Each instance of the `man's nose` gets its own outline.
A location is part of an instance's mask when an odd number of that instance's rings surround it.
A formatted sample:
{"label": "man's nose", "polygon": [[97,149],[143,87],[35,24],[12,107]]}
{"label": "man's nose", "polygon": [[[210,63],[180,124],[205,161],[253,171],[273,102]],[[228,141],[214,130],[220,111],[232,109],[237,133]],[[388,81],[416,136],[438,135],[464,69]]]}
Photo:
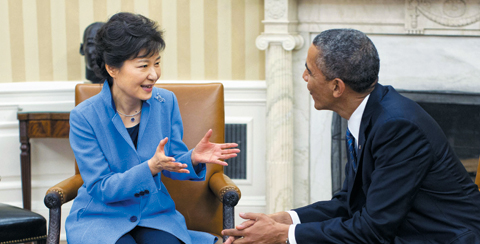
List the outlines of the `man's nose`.
{"label": "man's nose", "polygon": [[305,70],[302,76],[302,77],[306,83],[307,81],[308,83],[308,75],[307,70]]}

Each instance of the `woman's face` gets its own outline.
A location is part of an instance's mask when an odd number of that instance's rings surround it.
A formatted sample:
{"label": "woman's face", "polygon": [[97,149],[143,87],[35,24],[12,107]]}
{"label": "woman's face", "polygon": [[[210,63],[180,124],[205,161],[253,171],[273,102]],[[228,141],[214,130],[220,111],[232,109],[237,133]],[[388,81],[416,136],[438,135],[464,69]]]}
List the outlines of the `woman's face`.
{"label": "woman's face", "polygon": [[[160,60],[160,54],[158,53],[148,57],[139,57],[125,61],[121,68],[112,67],[107,65],[107,70],[113,79],[112,92],[114,99],[117,98],[129,100],[146,100],[150,99],[154,85],[161,75]],[[140,56],[143,55],[141,51]]]}

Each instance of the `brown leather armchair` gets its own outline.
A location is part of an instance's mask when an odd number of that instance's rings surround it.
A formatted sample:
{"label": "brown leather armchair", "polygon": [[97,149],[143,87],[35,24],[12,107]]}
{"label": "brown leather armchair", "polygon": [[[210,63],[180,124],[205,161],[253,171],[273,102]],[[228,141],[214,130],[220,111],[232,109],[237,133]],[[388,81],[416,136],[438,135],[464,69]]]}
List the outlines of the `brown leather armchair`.
{"label": "brown leather armchair", "polygon": [[[217,165],[207,165],[206,180],[198,182],[188,181],[178,181],[165,177],[161,178],[176,204],[176,208],[184,215],[188,229],[202,231],[216,235],[219,239],[218,243],[222,243],[221,230],[234,227],[234,208],[240,199],[241,193],[238,187],[233,183],[229,177],[223,174],[223,166]],[[155,84],[157,86],[174,92],[177,98],[184,126],[184,136],[183,140],[189,149],[195,147],[209,129],[213,129],[213,134],[210,141],[218,143],[224,143],[224,108],[223,85],[219,83],[209,84]],[[76,197],[78,188],[84,183],[75,162],[75,175],[50,188],[47,192],[44,200],[45,204],[50,210],[48,234],[47,243],[59,243],[61,220],[61,205]],[[88,98],[100,92],[102,88],[102,84],[78,84],[75,90],[75,104],[78,104]]]}

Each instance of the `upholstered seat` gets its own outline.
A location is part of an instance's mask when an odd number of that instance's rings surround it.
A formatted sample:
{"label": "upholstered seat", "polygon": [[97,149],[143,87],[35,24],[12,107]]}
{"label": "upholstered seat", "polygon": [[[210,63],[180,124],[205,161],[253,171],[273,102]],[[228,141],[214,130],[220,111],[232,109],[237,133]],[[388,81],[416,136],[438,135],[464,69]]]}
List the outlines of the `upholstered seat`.
{"label": "upholstered seat", "polygon": [[[207,167],[206,180],[198,182],[188,181],[176,181],[162,176],[162,180],[176,204],[176,208],[184,215],[188,229],[202,231],[216,235],[219,239],[218,243],[222,243],[221,230],[234,227],[234,209],[240,197],[240,190],[223,172],[223,166],[209,164]],[[184,126],[184,141],[188,148],[194,148],[208,130],[213,129],[214,133],[211,138],[211,142],[224,143],[224,108],[223,85],[219,83],[213,84],[157,84],[157,86],[174,92],[177,98]],[[45,199],[45,204],[50,210],[50,215],[48,243],[58,243],[60,231],[60,219],[61,205],[75,198],[79,187],[84,184],[76,164],[75,175],[65,180],[48,190]],[[102,88],[101,84],[81,84],[76,86],[75,99],[77,104],[100,92]]]}
{"label": "upholstered seat", "polygon": [[38,243],[45,243],[46,237],[47,239],[46,221],[44,217],[34,212],[13,206],[0,203],[0,244],[15,243],[19,243],[35,241]]}

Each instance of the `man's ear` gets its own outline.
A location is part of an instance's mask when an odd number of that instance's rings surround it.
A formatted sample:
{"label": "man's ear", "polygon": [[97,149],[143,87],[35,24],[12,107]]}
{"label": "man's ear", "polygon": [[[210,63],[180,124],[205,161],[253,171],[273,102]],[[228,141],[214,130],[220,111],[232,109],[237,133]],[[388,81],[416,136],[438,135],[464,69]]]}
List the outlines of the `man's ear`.
{"label": "man's ear", "polygon": [[112,78],[116,78],[115,77],[118,72],[118,69],[115,67],[111,66],[107,64],[105,64],[105,67],[107,71]]}
{"label": "man's ear", "polygon": [[333,89],[333,96],[336,98],[341,97],[345,91],[346,86],[342,79],[338,79],[340,78],[336,78],[332,81]]}
{"label": "man's ear", "polygon": [[80,50],[79,51],[82,56],[86,54],[84,54],[83,46],[84,46],[82,42],[80,45]]}

